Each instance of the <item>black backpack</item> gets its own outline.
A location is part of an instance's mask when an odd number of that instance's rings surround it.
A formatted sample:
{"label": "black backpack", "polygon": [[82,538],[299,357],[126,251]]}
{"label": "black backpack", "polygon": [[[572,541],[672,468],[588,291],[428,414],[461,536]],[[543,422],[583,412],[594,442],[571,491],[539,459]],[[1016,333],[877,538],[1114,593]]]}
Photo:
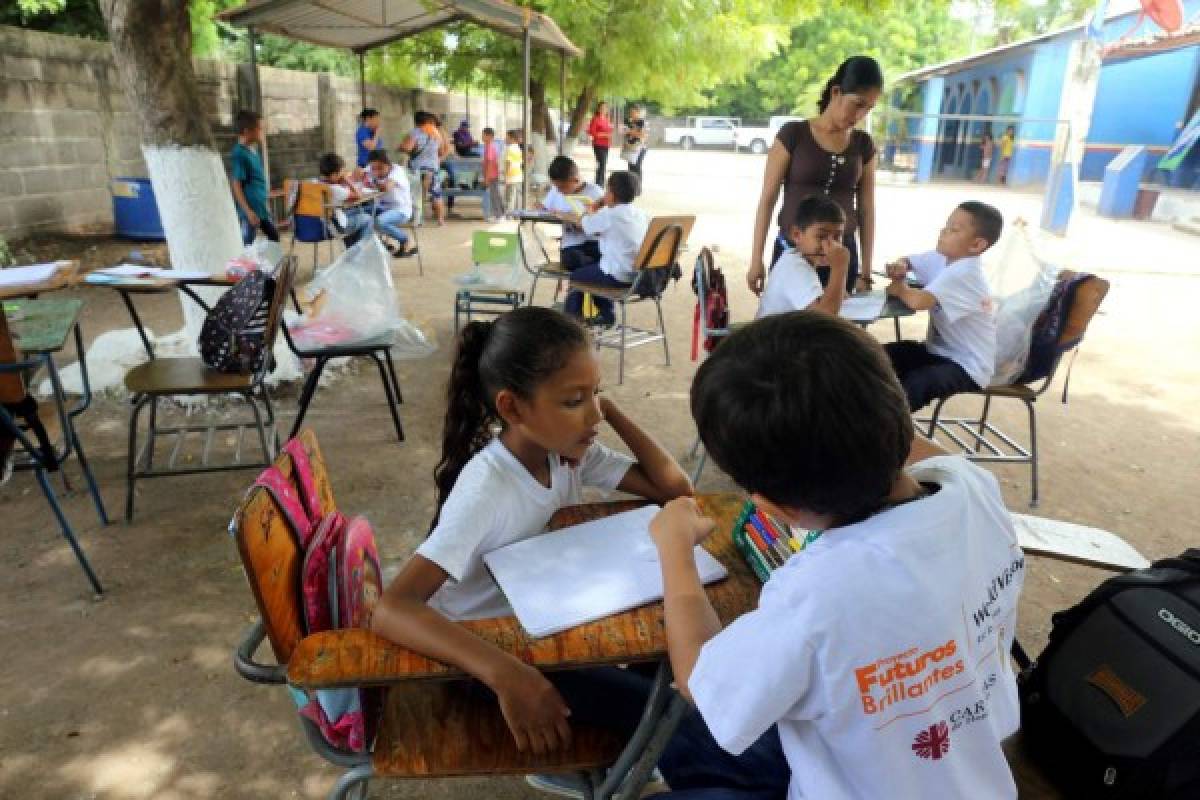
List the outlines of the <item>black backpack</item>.
{"label": "black backpack", "polygon": [[1182,800],[1200,798],[1200,549],[1190,549],[1179,557],[1157,561],[1151,567],[1108,579],[1073,608],[1053,614],[1049,643],[1034,665],[1025,660],[1018,684],[1021,699],[1022,737],[1027,752],[1068,798]]}
{"label": "black backpack", "polygon": [[210,367],[224,373],[251,374],[261,367],[270,344],[264,341],[271,302],[275,291],[275,280],[259,269],[250,272],[218,299],[205,318],[198,341],[201,358]]}
{"label": "black backpack", "polygon": [[1066,342],[1061,341],[1078,288],[1086,280],[1094,276],[1087,273],[1079,273],[1057,281],[1045,305],[1033,324],[1028,357],[1023,371],[1015,383],[1030,383],[1045,378],[1053,372],[1058,360],[1065,351],[1078,344],[1078,339]]}

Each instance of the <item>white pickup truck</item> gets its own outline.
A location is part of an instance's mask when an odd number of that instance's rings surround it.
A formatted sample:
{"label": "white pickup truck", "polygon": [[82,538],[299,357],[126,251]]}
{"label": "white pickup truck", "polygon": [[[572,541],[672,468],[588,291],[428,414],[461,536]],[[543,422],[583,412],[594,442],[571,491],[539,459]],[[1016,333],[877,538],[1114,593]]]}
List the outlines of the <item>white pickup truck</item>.
{"label": "white pickup truck", "polygon": [[767,127],[739,127],[735,132],[735,145],[737,150],[746,149],[755,154],[761,154],[766,153],[779,130],[787,122],[804,119],[804,117],[794,116],[772,116]]}
{"label": "white pickup truck", "polygon": [[664,143],[677,145],[686,150],[698,145],[732,147],[735,142],[735,134],[740,124],[740,118],[724,117],[687,117],[683,127],[667,127],[664,131]]}

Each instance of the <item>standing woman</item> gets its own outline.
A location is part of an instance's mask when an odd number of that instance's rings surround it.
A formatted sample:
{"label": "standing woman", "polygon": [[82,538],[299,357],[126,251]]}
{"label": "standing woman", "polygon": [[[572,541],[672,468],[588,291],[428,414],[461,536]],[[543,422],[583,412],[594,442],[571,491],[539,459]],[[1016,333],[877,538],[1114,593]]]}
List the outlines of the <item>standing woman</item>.
{"label": "standing woman", "polygon": [[599,186],[605,186],[606,164],[611,141],[613,126],[608,116],[608,104],[602,101],[597,104],[594,114],[587,127],[587,133],[592,142],[593,150],[597,164],[595,184]]}
{"label": "standing woman", "polygon": [[624,125],[624,142],[622,150],[622,156],[627,162],[629,170],[638,176],[639,180],[643,180],[642,166],[646,153],[645,109],[639,105],[634,105],[629,108],[629,114]]}
{"label": "standing woman", "polygon": [[[855,56],[843,62],[827,83],[818,103],[819,114],[811,119],[786,123],[779,131],[769,151],[755,223],[751,263],[746,279],[751,290],[760,295],[766,280],[763,257],[769,223],[782,186],[784,195],[771,258],[772,267],[785,248],[793,246],[785,237],[801,200],[811,194],[824,193],[840,205],[847,218],[844,243],[852,256],[847,274],[847,290],[870,288],[875,226],[875,146],[868,132],[854,129],[879,100],[883,86],[883,75],[877,62],[868,56]],[[828,279],[828,269],[819,268],[822,284]]]}

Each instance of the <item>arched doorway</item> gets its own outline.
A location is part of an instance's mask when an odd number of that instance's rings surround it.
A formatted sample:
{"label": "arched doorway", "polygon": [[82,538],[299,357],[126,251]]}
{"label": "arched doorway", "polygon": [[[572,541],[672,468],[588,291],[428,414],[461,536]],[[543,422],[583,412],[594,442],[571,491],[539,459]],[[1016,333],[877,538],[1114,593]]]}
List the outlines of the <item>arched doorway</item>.
{"label": "arched doorway", "polygon": [[[958,176],[966,176],[969,167],[971,148],[972,143],[970,134],[972,126],[970,121],[964,120],[959,127],[959,134],[956,142],[953,172]],[[969,91],[962,99],[959,108],[959,114],[968,115],[972,113],[973,99]]]}
{"label": "arched doorway", "polygon": [[[938,151],[935,158],[939,173],[943,175],[953,163],[956,155],[956,146],[959,130],[959,121],[953,119],[943,120],[938,143]],[[956,114],[958,106],[958,95],[956,91],[943,106],[943,114]]]}

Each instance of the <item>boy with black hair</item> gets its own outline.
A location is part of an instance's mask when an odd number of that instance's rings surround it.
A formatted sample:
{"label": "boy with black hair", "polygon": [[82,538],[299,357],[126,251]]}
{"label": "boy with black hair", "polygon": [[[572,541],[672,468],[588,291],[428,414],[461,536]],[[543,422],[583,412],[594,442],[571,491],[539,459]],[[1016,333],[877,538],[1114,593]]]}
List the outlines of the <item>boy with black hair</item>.
{"label": "boy with black hair", "polygon": [[771,270],[766,286],[762,294],[756,318],[789,311],[813,309],[836,315],[840,312],[850,257],[849,251],[842,243],[846,220],[844,212],[838,204],[826,195],[814,194],[803,199],[797,206],[795,219],[786,234],[794,246],[784,251]]}
{"label": "boy with black hair", "polygon": [[[970,200],[959,205],[948,218],[935,250],[899,259],[886,267],[891,282],[886,291],[914,310],[929,310],[930,318],[926,342],[904,341],[886,344],[885,349],[904,388],[911,410],[915,412],[935,399],[988,386],[994,371],[996,336],[995,310],[979,256],[999,240],[1003,227],[1003,216],[993,206]],[[908,286],[905,275],[911,270],[923,288]]]}
{"label": "boy with black hair", "polygon": [[368,175],[371,185],[381,193],[375,204],[375,227],[377,231],[388,236],[395,241],[396,245],[384,244],[391,256],[404,258],[416,255],[418,251],[417,246],[408,247],[408,237],[402,227],[412,220],[414,200],[412,196],[406,168],[393,164],[385,150],[375,150],[368,157]]}
{"label": "boy with black hair", "polygon": [[482,199],[485,222],[501,221],[505,214],[505,202],[501,172],[502,158],[502,148],[495,139],[495,130],[489,126],[482,129],[481,158],[482,178],[486,193]]}
{"label": "boy with black hair", "polygon": [[[552,187],[540,205],[542,209],[560,216],[576,213],[567,197],[581,197],[592,203],[602,200],[605,192],[600,186],[581,180],[577,164],[568,156],[557,156],[550,163],[547,171]],[[598,240],[589,236],[575,223],[564,219],[560,250],[560,262],[564,270],[573,271],[586,264],[599,261],[601,257]]]}
{"label": "boy with black hair", "polygon": [[356,164],[359,169],[367,168],[369,152],[384,148],[384,143],[379,130],[381,119],[380,113],[375,108],[364,108],[360,114],[360,122],[355,135],[357,150],[357,157]]}
{"label": "boy with black hair", "polygon": [[[585,235],[595,237],[598,241],[599,258],[585,262],[571,272],[573,282],[611,288],[628,288],[636,276],[634,264],[650,223],[647,214],[632,204],[640,192],[640,182],[636,175],[627,171],[618,171],[610,174],[604,196],[582,215],[573,213],[561,215],[565,222],[579,226]],[[616,322],[612,301],[599,295],[592,295],[598,314],[597,324],[610,328]],[[564,312],[577,318],[582,316],[583,296],[581,291],[572,290],[566,296]]]}
{"label": "boy with black hair", "polygon": [[1016,798],[1016,788],[1000,745],[1019,725],[1015,677],[1009,660],[1024,562],[995,478],[981,468],[916,437],[902,390],[877,341],[845,319],[812,312],[791,312],[760,319],[726,339],[699,368],[691,390],[691,409],[707,452],[764,512],[797,530],[818,532],[765,583],[758,606],[723,629],[697,576],[693,548],[715,528],[690,497],[671,501],[650,524],[663,572],[666,637],[676,685],[697,707],[683,722],[658,765],[678,798]]}
{"label": "boy with black hair", "polygon": [[270,241],[279,242],[279,235],[267,205],[268,189],[260,151],[264,135],[261,115],[254,111],[242,110],[235,116],[235,125],[238,135],[230,155],[230,182],[239,218],[244,245],[251,245],[260,229]]}
{"label": "boy with black hair", "polygon": [[350,247],[358,242],[371,223],[369,215],[358,205],[346,206],[346,202],[360,199],[361,195],[357,188],[346,179],[345,172],[345,162],[337,153],[326,153],[319,158],[318,165],[320,181],[330,186],[332,203],[337,207],[335,213],[340,212],[342,218],[339,225],[346,247]]}

